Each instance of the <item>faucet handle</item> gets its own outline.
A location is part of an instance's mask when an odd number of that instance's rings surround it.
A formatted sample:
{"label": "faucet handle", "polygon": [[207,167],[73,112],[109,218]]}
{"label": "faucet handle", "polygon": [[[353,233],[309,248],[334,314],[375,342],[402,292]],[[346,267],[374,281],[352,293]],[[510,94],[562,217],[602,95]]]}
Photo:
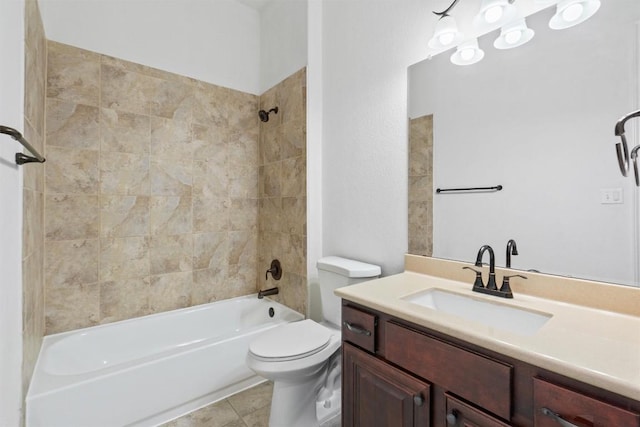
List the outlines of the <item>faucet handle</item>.
{"label": "faucet handle", "polygon": [[511,275],[504,275],[502,284],[500,288],[500,292],[510,295],[512,295],[512,291],[510,287],[510,278],[515,277],[519,277],[523,279],[529,279],[525,276],[520,274],[515,274]]}
{"label": "faucet handle", "polygon": [[476,273],[476,277],[473,286],[473,288],[484,288],[484,284],[482,280],[482,272],[473,268],[466,266],[465,266],[461,268],[463,269],[467,269],[472,271]]}

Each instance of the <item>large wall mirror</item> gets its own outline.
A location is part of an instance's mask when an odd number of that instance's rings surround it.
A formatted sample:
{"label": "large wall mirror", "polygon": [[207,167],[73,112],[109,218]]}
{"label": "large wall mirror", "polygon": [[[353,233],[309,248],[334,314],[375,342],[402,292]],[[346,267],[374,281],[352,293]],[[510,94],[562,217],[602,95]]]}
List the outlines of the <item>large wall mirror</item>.
{"label": "large wall mirror", "polygon": [[[409,67],[409,125],[410,129],[409,190],[409,240],[411,253],[455,260],[474,261],[480,245],[489,244],[495,249],[497,265],[504,266],[507,240],[516,239],[519,255],[511,259],[513,268],[638,286],[639,192],[632,178],[624,178],[619,171],[615,153],[614,124],[624,115],[639,108],[639,64],[640,2],[636,0],[603,1],[600,10],[587,21],[566,30],[551,30],[547,24],[555,12],[555,5],[527,17],[527,25],[536,32],[532,41],[515,49],[497,50],[492,46],[500,30],[479,37],[479,45],[486,52],[483,61],[467,66],[453,65],[449,58],[452,51],[445,52]],[[435,193],[437,188],[491,187],[502,185],[502,191]],[[638,145],[639,120],[626,123],[630,146]]]}

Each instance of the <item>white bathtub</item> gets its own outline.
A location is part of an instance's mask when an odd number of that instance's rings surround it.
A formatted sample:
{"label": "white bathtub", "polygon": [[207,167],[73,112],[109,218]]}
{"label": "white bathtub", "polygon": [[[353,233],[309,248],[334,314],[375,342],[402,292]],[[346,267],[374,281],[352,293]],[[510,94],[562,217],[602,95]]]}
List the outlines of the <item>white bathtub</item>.
{"label": "white bathtub", "polygon": [[[245,358],[249,343],[256,335],[280,324],[303,319],[302,315],[267,298],[260,300],[253,295],[48,336],[45,336],[26,399],[26,422],[28,427],[78,427],[155,426],[265,381],[246,367]],[[270,309],[275,313],[271,318]]]}

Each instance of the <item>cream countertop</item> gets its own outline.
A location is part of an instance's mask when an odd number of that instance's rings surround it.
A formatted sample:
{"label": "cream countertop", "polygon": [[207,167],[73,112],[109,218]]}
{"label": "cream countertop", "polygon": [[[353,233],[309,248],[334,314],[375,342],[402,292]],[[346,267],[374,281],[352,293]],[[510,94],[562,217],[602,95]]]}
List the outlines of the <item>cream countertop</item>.
{"label": "cream countertop", "polygon": [[[590,289],[587,296],[579,295],[580,304],[569,301],[564,291],[572,285],[561,282],[577,280],[537,274],[533,281],[525,286],[512,282],[514,296],[512,300],[471,292],[473,276],[463,272],[466,282],[438,276],[456,276],[461,266],[468,264],[446,261],[445,270],[452,270],[452,274],[443,273],[440,260],[408,256],[406,266],[414,270],[391,276],[338,289],[334,292],[340,297],[372,308],[543,368],[619,394],[640,401],[640,316],[626,313],[640,307],[640,289],[617,286],[624,295],[620,310],[614,311],[599,308],[603,290],[597,286],[609,286],[590,282],[577,285]],[[491,302],[552,314],[551,318],[533,335],[525,336],[496,327],[487,326],[405,301],[400,298],[427,290],[436,288]],[[540,288],[545,290],[546,280],[556,283],[561,301],[548,294],[544,297],[527,294],[528,287],[540,284]],[[553,287],[548,287],[545,293],[553,293]],[[425,270],[432,270],[433,274],[424,274]],[[497,274],[497,281],[501,280],[502,274]],[[611,308],[611,302],[606,302],[607,308]]]}

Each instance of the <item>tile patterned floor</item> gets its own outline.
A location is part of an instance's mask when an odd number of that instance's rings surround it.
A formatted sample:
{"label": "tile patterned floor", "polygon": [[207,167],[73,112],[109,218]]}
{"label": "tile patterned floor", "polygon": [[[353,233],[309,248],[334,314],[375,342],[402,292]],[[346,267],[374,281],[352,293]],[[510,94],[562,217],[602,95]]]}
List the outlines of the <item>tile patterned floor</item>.
{"label": "tile patterned floor", "polygon": [[163,425],[162,427],[268,427],[271,399],[273,387],[272,382],[267,382],[186,415]]}
{"label": "tile patterned floor", "polygon": [[[272,382],[266,382],[257,386],[234,395],[228,398],[193,412],[163,425],[160,427],[268,427],[273,386]],[[340,414],[323,423],[321,427],[341,427],[341,422]],[[290,426],[294,427],[305,427],[303,426]]]}

